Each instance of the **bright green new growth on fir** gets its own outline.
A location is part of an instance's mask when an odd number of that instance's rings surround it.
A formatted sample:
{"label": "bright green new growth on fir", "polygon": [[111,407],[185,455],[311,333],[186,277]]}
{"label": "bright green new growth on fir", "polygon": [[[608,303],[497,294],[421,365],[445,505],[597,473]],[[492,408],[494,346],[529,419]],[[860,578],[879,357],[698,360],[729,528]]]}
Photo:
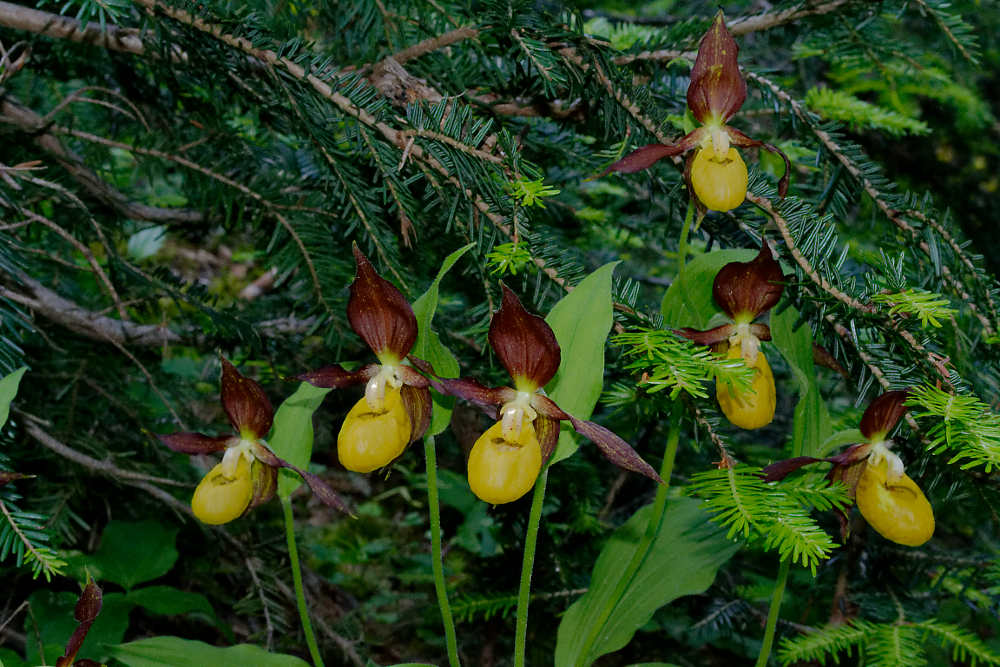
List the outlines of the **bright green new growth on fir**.
{"label": "bright green new growth on fir", "polygon": [[865,102],[841,90],[827,87],[815,87],[806,92],[805,104],[825,119],[839,121],[854,130],[861,129],[880,130],[894,136],[901,136],[909,134],[922,135],[929,132],[929,127],[923,122],[898,112]]}
{"label": "bright green new growth on fir", "polygon": [[933,453],[953,452],[949,463],[961,463],[962,470],[984,465],[986,474],[1000,467],[1000,417],[975,396],[967,394],[951,394],[937,387],[923,385],[913,390],[907,404],[915,408],[915,418],[921,421],[928,420],[930,424],[926,431]]}
{"label": "bright green new growth on fir", "polygon": [[841,626],[825,627],[814,633],[782,639],[778,656],[783,666],[815,660],[821,665],[840,664],[841,658],[855,656],[864,659],[864,664],[888,667],[921,667],[927,664],[926,644],[938,644],[950,650],[952,659],[972,666],[1000,664],[1000,656],[969,631],[952,624],[942,623],[932,619],[914,623],[901,621],[894,623],[875,623],[857,619]]}
{"label": "bright green new growth on fir", "polygon": [[767,483],[762,478],[759,466],[738,465],[696,473],[687,489],[688,493],[704,498],[715,522],[729,529],[727,536],[731,539],[737,536],[767,551],[777,551],[780,557],[809,568],[815,576],[817,564],[828,558],[837,545],[810,515],[813,509],[823,512],[848,506],[850,501],[842,484],[829,485],[815,477],[802,476],[779,483]]}
{"label": "bright green new growth on fir", "polygon": [[937,328],[941,327],[941,319],[947,320],[957,314],[957,310],[951,307],[949,301],[937,294],[917,288],[913,288],[904,291],[891,293],[880,293],[873,296],[871,301],[891,306],[888,312],[892,315],[903,314],[918,317],[923,327],[931,326]]}
{"label": "bright green new growth on fir", "polygon": [[670,389],[670,398],[675,400],[682,390],[692,397],[704,398],[709,395],[704,385],[714,379],[731,384],[735,391],[748,391],[755,373],[740,359],[727,359],[718,357],[703,345],[696,344],[669,331],[645,329],[632,332],[626,332],[613,337],[612,342],[626,347],[626,354],[634,358],[626,368],[647,372],[641,385],[651,393]]}

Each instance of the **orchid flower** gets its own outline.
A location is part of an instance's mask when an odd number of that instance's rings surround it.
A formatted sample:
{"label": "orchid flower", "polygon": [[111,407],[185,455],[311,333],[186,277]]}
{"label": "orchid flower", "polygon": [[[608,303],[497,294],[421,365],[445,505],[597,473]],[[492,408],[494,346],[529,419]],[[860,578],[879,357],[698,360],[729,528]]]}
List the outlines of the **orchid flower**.
{"label": "orchid flower", "polygon": [[571,416],[543,393],[543,388],[554,376],[560,367],[561,351],[552,329],[542,318],[527,311],[513,292],[502,283],[502,305],[492,318],[488,336],[491,347],[514,381],[514,387],[489,388],[472,379],[437,379],[434,384],[441,390],[479,405],[496,422],[479,437],[473,447],[468,460],[468,478],[471,489],[477,497],[491,504],[509,503],[521,497],[533,487],[543,465],[554,451],[558,438],[560,420],[569,420],[577,432],[593,441],[610,461],[621,468],[640,473],[659,483],[661,479],[630,445],[605,427]]}
{"label": "orchid flower", "polygon": [[762,241],[760,253],[751,262],[732,262],[725,265],[716,275],[713,284],[713,298],[732,322],[706,331],[683,328],[678,333],[702,345],[727,345],[726,359],[741,358],[755,371],[749,392],[738,392],[728,383],[717,381],[716,392],[720,408],[732,424],[745,429],[758,429],[773,421],[776,403],[776,392],[772,371],[759,344],[772,338],[769,327],[753,321],[777,304],[783,292],[783,275],[766,242]]}
{"label": "orchid flower", "polygon": [[278,468],[288,468],[300,475],[316,495],[325,503],[346,512],[348,507],[319,477],[296,467],[274,454],[263,438],[271,429],[274,413],[271,403],[257,382],[240,374],[227,359],[220,357],[222,367],[221,384],[221,403],[236,434],[213,436],[189,432],[156,436],[171,449],[185,454],[206,454],[224,451],[222,461],[206,474],[195,490],[191,503],[193,513],[203,523],[217,525],[232,521],[271,498],[276,492]]}
{"label": "orchid flower", "polygon": [[417,323],[412,308],[397,288],[380,276],[355,244],[353,250],[357,266],[356,277],[351,286],[347,312],[350,326],[370,347],[378,359],[379,364],[368,364],[353,372],[338,366],[328,366],[297,377],[317,387],[340,388],[365,383],[365,393],[347,414],[338,436],[337,447],[339,462],[349,470],[366,473],[384,467],[400,456],[408,445],[421,437],[429,426],[431,413],[430,382],[411,367],[403,364],[417,338]]}
{"label": "orchid flower", "polygon": [[935,522],[932,507],[919,487],[906,473],[901,458],[891,450],[893,443],[888,436],[905,413],[908,391],[889,391],[876,398],[865,411],[859,428],[867,442],[852,445],[840,454],[829,458],[799,457],[777,462],[763,469],[767,481],[779,480],[800,467],[823,461],[834,463],[827,479],[844,482],[862,515],[877,532],[887,539],[902,545],[915,547],[926,543],[934,534]]}
{"label": "orchid flower", "polygon": [[697,202],[708,210],[727,211],[740,205],[746,197],[748,178],[747,167],[736,148],[760,147],[780,155],[785,164],[785,172],[779,183],[779,193],[783,198],[787,191],[790,163],[786,155],[775,146],[751,138],[726,123],[740,110],[747,96],[746,82],[740,72],[737,59],[738,46],[726,27],[721,10],[701,41],[687,92],[687,104],[700,126],[673,144],[650,144],[636,150],[610,166],[602,175],[612,172],[634,173],[648,168],[661,159],[693,151],[686,161],[685,179]]}

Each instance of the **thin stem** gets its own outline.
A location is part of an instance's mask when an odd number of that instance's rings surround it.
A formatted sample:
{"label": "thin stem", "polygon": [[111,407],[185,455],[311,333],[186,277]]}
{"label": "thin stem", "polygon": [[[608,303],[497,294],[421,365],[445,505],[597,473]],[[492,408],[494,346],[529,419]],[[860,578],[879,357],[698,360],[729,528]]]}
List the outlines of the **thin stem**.
{"label": "thin stem", "polygon": [[612,595],[604,609],[598,621],[591,626],[584,648],[579,655],[578,666],[586,664],[589,652],[641,566],[660,527],[666,507],[667,493],[678,446],[680,431],[681,401],[675,400],[672,408],[667,442],[660,471],[660,477],[665,482],[658,487],[649,520],[646,529]]}
{"label": "thin stem", "polygon": [[525,541],[525,545],[519,589],[516,617],[516,628],[514,662],[515,667],[524,667],[525,661],[528,609],[530,601],[530,587],[538,535],[547,480],[548,468],[546,467],[540,474],[535,486]]}
{"label": "thin stem", "polygon": [[449,664],[452,667],[460,667],[455,626],[450,607],[443,569],[441,528],[437,478],[435,441],[433,436],[424,437],[428,499],[432,546],[432,564],[436,593],[445,634]]}
{"label": "thin stem", "polygon": [[303,630],[308,648],[315,667],[323,667],[324,665],[314,634],[309,616],[305,598],[301,572],[294,530],[294,520],[291,503],[288,498],[280,498],[283,511],[287,546],[292,570],[294,587],[298,609]]}
{"label": "thin stem", "polygon": [[781,562],[777,579],[773,592],[765,628],[765,632],[757,662],[755,667],[765,667],[768,661],[774,638],[777,622],[790,568],[790,558]]}
{"label": "thin stem", "polygon": [[693,200],[689,200],[684,221],[679,239],[678,256],[678,264],[677,275],[679,276],[683,271],[686,262],[688,251],[688,235],[692,224],[695,208]]}

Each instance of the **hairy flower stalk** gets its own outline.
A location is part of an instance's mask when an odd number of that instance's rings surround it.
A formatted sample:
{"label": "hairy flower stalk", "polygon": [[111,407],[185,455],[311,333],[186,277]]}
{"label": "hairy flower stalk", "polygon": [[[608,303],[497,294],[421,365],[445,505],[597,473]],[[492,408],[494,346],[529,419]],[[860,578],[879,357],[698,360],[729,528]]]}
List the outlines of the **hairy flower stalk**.
{"label": "hairy flower stalk", "polygon": [[[935,523],[932,507],[919,487],[906,473],[901,458],[891,450],[892,440],[887,437],[906,412],[907,391],[890,391],[876,398],[864,413],[860,429],[868,442],[852,445],[840,454],[829,458],[799,457],[777,462],[764,469],[765,478],[769,481],[779,480],[800,467],[822,461],[834,463],[827,479],[844,483],[862,515],[877,532],[887,539],[902,545],[915,547],[924,544],[934,535]],[[841,513],[842,527],[846,529],[847,522]]]}
{"label": "hairy flower stalk", "polygon": [[366,365],[356,371],[346,371],[340,366],[330,366],[300,375],[299,379],[318,387],[339,388],[365,383],[364,394],[346,415],[338,436],[338,459],[347,470],[366,473],[382,468],[400,456],[408,445],[421,437],[430,423],[431,403],[428,380],[404,362],[417,339],[417,323],[412,308],[396,287],[381,277],[355,244],[353,250],[357,267],[356,277],[351,286],[347,310],[350,325],[375,353],[379,363]]}
{"label": "hairy flower stalk", "polygon": [[717,273],[713,283],[713,297],[725,314],[731,319],[731,323],[705,331],[688,328],[678,330],[678,333],[700,344],[716,346],[725,350],[726,359],[742,359],[754,372],[749,390],[738,389],[723,380],[717,380],[716,392],[720,408],[731,423],[743,429],[758,429],[773,421],[776,404],[776,393],[773,375],[761,346],[761,341],[769,341],[771,337],[769,326],[753,321],[777,304],[783,291],[783,275],[766,242],[762,241],[761,249],[757,257],[749,262],[730,262]]}
{"label": "hairy flower stalk", "polygon": [[470,487],[477,497],[491,504],[501,504],[517,500],[533,487],[543,465],[555,449],[561,420],[569,420],[576,431],[592,440],[612,463],[660,482],[660,477],[626,442],[609,430],[592,422],[578,419],[560,409],[542,390],[560,368],[561,351],[553,331],[542,318],[527,312],[515,294],[502,284],[502,306],[492,318],[489,333],[490,345],[514,381],[515,387],[488,388],[472,379],[435,379],[435,384],[440,390],[477,404],[496,421],[474,444],[468,460],[468,478]]}
{"label": "hairy flower stalk", "polygon": [[191,505],[194,515],[204,524],[218,525],[230,522],[273,497],[276,490],[278,468],[288,468],[299,474],[322,501],[343,511],[348,511],[346,504],[319,478],[281,459],[270,450],[264,438],[271,429],[274,413],[271,403],[258,383],[240,374],[227,359],[220,357],[222,367],[221,386],[221,402],[230,422],[237,434],[214,437],[190,432],[156,436],[173,451],[189,454],[206,454],[224,451],[222,460],[205,475],[193,494]]}
{"label": "hairy flower stalk", "polygon": [[726,27],[721,10],[701,41],[687,92],[688,107],[701,125],[673,144],[650,144],[638,149],[610,166],[602,175],[612,172],[632,173],[646,169],[665,157],[671,157],[694,151],[686,160],[685,179],[697,205],[703,210],[727,211],[740,206],[746,197],[748,178],[747,166],[736,148],[762,148],[780,155],[785,164],[785,172],[779,183],[779,193],[783,198],[787,190],[790,166],[787,156],[775,146],[751,138],[726,123],[739,110],[746,99],[747,88],[738,66],[738,46]]}

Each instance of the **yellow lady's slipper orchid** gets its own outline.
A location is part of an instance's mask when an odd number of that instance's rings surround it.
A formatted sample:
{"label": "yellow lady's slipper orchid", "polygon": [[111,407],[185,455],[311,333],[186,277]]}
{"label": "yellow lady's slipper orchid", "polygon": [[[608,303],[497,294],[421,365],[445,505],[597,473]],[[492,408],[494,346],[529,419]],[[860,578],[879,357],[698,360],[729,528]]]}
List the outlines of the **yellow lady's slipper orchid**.
{"label": "yellow lady's slipper orchid", "polygon": [[173,451],[188,454],[204,454],[224,452],[222,461],[206,474],[195,490],[191,503],[193,514],[205,524],[218,525],[232,521],[273,496],[276,490],[278,468],[286,468],[298,473],[323,502],[344,511],[349,511],[347,505],[318,477],[280,458],[271,450],[263,439],[271,429],[274,413],[271,403],[257,382],[240,374],[228,360],[221,358],[222,371],[221,384],[222,405],[233,428],[239,435],[210,436],[191,432],[160,435],[156,436]]}
{"label": "yellow lady's slipper orchid", "polygon": [[468,463],[468,478],[471,489],[478,498],[490,504],[499,504],[511,502],[520,498],[532,488],[541,469],[542,461],[541,448],[532,423],[526,420],[511,441],[504,437],[502,421],[498,421],[479,437],[472,449]]}
{"label": "yellow lady's slipper orchid", "polygon": [[686,97],[688,107],[694,117],[701,125],[671,144],[649,144],[638,149],[611,165],[603,172],[634,173],[648,168],[661,159],[688,153],[684,177],[696,203],[701,210],[727,211],[740,205],[746,197],[748,180],[747,168],[741,156],[732,146],[747,148],[762,148],[780,156],[785,164],[785,171],[778,183],[779,196],[784,197],[787,191],[791,164],[787,156],[775,146],[752,138],[727,123],[739,110],[747,97],[747,87],[738,65],[738,46],[726,26],[721,10],[700,42],[697,57],[691,71]]}
{"label": "yellow lady's slipper orchid", "polygon": [[477,403],[497,422],[477,439],[470,453],[467,470],[470,488],[477,497],[491,504],[509,503],[521,498],[533,487],[543,465],[555,449],[562,420],[568,420],[576,431],[594,442],[610,461],[621,468],[642,474],[661,484],[661,478],[626,442],[609,430],[595,423],[577,418],[562,410],[542,389],[557,373],[561,360],[561,349],[551,328],[542,318],[527,311],[513,292],[501,282],[502,304],[491,320],[488,339],[498,359],[513,379],[515,387],[487,387],[474,380],[462,378],[437,378],[435,385],[440,391]]}
{"label": "yellow lady's slipper orchid", "polygon": [[388,465],[402,454],[409,444],[423,436],[430,423],[431,411],[430,381],[403,361],[409,358],[414,364],[426,363],[408,356],[417,338],[417,322],[411,306],[397,288],[380,276],[355,243],[353,247],[357,270],[355,279],[350,288],[347,312],[351,327],[373,351],[379,362],[350,372],[339,365],[324,367],[297,377],[317,387],[339,388],[365,383],[365,394],[351,409],[345,418],[338,436],[338,459],[345,468],[355,472],[368,473]]}
{"label": "yellow lady's slipper orchid", "polygon": [[338,459],[346,469],[357,472],[368,473],[385,466],[399,456],[410,441],[412,427],[398,388],[388,386],[382,406],[375,408],[371,406],[366,395],[354,405],[345,418],[338,436]]}
{"label": "yellow lady's slipper orchid", "polygon": [[[747,366],[754,369],[754,376],[749,391],[737,391],[729,384],[719,381],[717,385],[717,398],[720,406],[727,419],[735,426],[749,430],[760,428],[770,423],[774,418],[776,403],[776,391],[772,371],[762,351],[757,351],[754,361],[746,360]],[[743,356],[741,343],[729,346],[726,359],[737,359]]]}
{"label": "yellow lady's slipper orchid", "polygon": [[766,241],[762,239],[761,250],[751,262],[731,262],[720,268],[713,281],[713,299],[732,322],[704,331],[688,328],[677,330],[679,334],[704,345],[728,344],[726,359],[743,358],[747,366],[754,370],[751,386],[748,390],[737,391],[728,383],[717,381],[716,395],[721,409],[732,425],[746,429],[756,429],[767,425],[773,420],[776,404],[776,390],[772,372],[761,348],[761,342],[772,339],[768,325],[753,322],[777,304],[782,296],[784,276]]}
{"label": "yellow lady's slipper orchid", "polygon": [[[896,426],[906,411],[907,390],[896,390],[884,393],[875,399],[865,411],[859,429],[867,441],[852,445],[840,454],[825,458],[802,456],[777,462],[763,469],[763,478],[769,482],[781,480],[791,472],[807,465],[822,462],[834,463],[827,479],[843,483],[856,503],[862,516],[882,536],[901,545],[915,547],[923,545],[934,535],[935,523],[932,506],[916,483],[906,474],[903,463],[899,456],[890,450],[893,441],[886,438]],[[837,509],[845,539],[848,523],[846,513]]]}
{"label": "yellow lady's slipper orchid", "polygon": [[198,485],[191,500],[192,511],[197,518],[204,523],[212,525],[220,525],[236,519],[245,512],[253,496],[253,484],[251,480],[251,465],[244,457],[240,457],[233,475],[228,477],[224,470],[224,463],[217,464],[202,480]]}
{"label": "yellow lady's slipper orchid", "polygon": [[921,490],[911,478],[904,473],[892,480],[887,462],[884,458],[877,463],[868,462],[861,475],[856,491],[856,499],[859,510],[871,526],[885,538],[902,545],[915,547],[926,543],[934,534],[935,524],[932,507]]}
{"label": "yellow lady's slipper orchid", "polygon": [[726,151],[720,152],[712,148],[712,140],[708,138],[705,145],[695,153],[690,170],[690,181],[697,199],[701,201],[707,209],[717,211],[728,211],[742,204],[746,196],[748,180],[748,171],[745,163],[737,150],[731,147]]}

